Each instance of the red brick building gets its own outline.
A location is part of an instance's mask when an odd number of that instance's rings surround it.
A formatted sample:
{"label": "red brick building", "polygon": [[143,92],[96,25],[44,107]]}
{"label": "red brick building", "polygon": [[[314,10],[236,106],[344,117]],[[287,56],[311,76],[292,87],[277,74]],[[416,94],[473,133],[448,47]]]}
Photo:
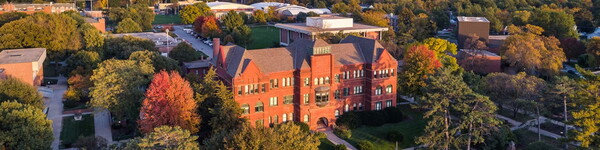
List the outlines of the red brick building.
{"label": "red brick building", "polygon": [[29,14],[32,14],[36,12],[55,13],[61,13],[63,12],[72,10],[73,11],[77,11],[74,3],[54,3],[50,2],[52,3],[38,4],[19,4],[7,3],[3,4],[0,8],[0,14],[11,12],[21,12]]}
{"label": "red brick building", "polygon": [[46,57],[46,48],[30,48],[28,49],[19,49],[3,50],[0,54],[0,78],[4,77],[9,76],[20,79],[24,82],[34,86],[40,85],[43,78],[43,63]]}
{"label": "red brick building", "polygon": [[463,67],[466,71],[473,71],[480,74],[487,74],[495,72],[502,72],[501,63],[501,57],[494,53],[484,50],[475,50],[461,49],[458,53],[457,57],[459,65]]}
{"label": "red brick building", "polygon": [[215,67],[218,75],[232,89],[235,99],[244,111],[243,117],[248,118],[252,125],[267,125],[291,121],[306,122],[313,130],[333,125],[337,117],[347,111],[378,110],[396,105],[396,94],[397,82],[396,75],[397,61],[375,40],[361,37],[349,36],[338,44],[329,44],[319,39],[315,41],[304,39],[299,39],[292,43],[288,47],[250,50],[234,45],[219,46],[219,40],[215,38],[214,54],[211,64]]}

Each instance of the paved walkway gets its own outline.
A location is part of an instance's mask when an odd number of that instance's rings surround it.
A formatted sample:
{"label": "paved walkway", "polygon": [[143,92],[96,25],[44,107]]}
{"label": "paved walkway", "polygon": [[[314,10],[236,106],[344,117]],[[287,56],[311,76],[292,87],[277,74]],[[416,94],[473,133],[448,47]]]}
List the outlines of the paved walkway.
{"label": "paved walkway", "polygon": [[334,134],[332,130],[328,130],[326,131],[322,132],[326,134],[328,140],[332,142],[332,143],[336,145],[340,144],[344,144],[347,148],[347,149],[352,150],[357,150],[357,148],[355,148],[355,147],[344,140],[338,137]]}
{"label": "paved walkway", "polygon": [[47,79],[57,79],[58,81],[56,85],[50,85],[49,88],[52,92],[49,96],[45,101],[45,106],[49,108],[47,116],[48,120],[52,120],[52,125],[54,137],[54,140],[51,145],[53,150],[57,150],[59,149],[60,139],[60,133],[62,129],[62,119],[63,105],[62,101],[64,92],[67,90],[67,85],[66,78],[61,76],[59,77],[51,77],[53,78],[48,77]]}
{"label": "paved walkway", "polygon": [[112,135],[110,123],[110,115],[108,111],[106,110],[102,110],[100,111],[95,111],[94,117],[95,129],[95,135],[98,136],[102,137],[107,140],[107,143],[110,144],[113,142],[112,137]]}
{"label": "paved walkway", "polygon": [[185,28],[182,26],[174,26],[174,30],[173,33],[174,33],[180,38],[184,39],[192,45],[192,47],[198,51],[200,51],[207,55],[208,57],[212,57],[213,55],[213,48],[210,46],[205,44],[198,39],[197,39],[193,36],[192,35],[187,33],[183,30]]}

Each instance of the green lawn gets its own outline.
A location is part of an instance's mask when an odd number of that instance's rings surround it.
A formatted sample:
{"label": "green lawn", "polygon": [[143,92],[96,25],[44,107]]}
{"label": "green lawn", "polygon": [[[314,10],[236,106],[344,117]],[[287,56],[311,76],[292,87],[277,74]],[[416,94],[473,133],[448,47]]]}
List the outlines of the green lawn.
{"label": "green lawn", "polygon": [[258,27],[251,27],[252,31],[252,33],[251,37],[252,41],[250,45],[249,45],[247,49],[258,49],[269,48],[274,47],[279,45],[279,36],[280,34],[278,29],[272,26],[260,26]]}
{"label": "green lawn", "polygon": [[63,124],[60,139],[62,142],[61,144],[66,148],[70,147],[70,145],[77,141],[77,139],[81,136],[86,137],[84,136],[89,136],[94,135],[95,130],[94,125],[94,120],[93,115],[88,115],[83,116],[82,120],[78,121],[75,121],[73,116],[65,117],[63,117]]}
{"label": "green lawn", "polygon": [[358,142],[362,140],[366,140],[371,141],[374,145],[376,149],[395,149],[395,142],[386,140],[387,133],[394,130],[398,131],[403,134],[404,140],[398,143],[399,148],[406,148],[416,146],[415,142],[415,138],[423,134],[424,129],[427,121],[422,118],[422,114],[412,109],[408,106],[404,105],[398,107],[405,107],[403,113],[409,116],[411,116],[412,120],[407,120],[397,123],[391,124],[387,124],[377,127],[365,126],[352,130],[352,135],[350,139],[344,139],[348,142],[356,147]]}
{"label": "green lawn", "polygon": [[321,144],[318,146],[319,150],[334,150],[335,148],[335,144],[334,144],[326,138],[321,138],[320,140]]}
{"label": "green lawn", "polygon": [[[521,149],[525,148],[528,144],[538,141],[538,134],[534,132],[524,129],[520,129],[513,131],[517,137],[518,140],[516,144],[517,144],[517,149]],[[542,141],[549,145],[558,149],[563,147],[563,146],[562,142],[556,139],[550,138],[542,135],[541,138]],[[574,146],[569,146],[572,147]]]}
{"label": "green lawn", "polygon": [[155,18],[152,24],[181,24],[181,18],[177,15],[155,15]]}

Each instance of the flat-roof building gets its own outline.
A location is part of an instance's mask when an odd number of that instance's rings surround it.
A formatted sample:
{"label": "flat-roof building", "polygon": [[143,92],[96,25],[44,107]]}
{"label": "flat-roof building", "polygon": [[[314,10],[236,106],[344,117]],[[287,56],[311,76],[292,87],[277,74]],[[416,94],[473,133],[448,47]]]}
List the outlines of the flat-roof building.
{"label": "flat-roof building", "polygon": [[381,33],[389,28],[366,25],[353,22],[353,18],[349,18],[336,16],[329,16],[327,17],[306,17],[306,23],[285,23],[287,24],[279,23],[274,26],[280,29],[280,45],[286,46],[298,39],[304,39],[315,40],[319,34],[324,33],[336,33],[340,32],[347,33],[358,33],[362,36],[372,39],[381,39]]}
{"label": "flat-roof building", "polygon": [[35,86],[40,85],[43,78],[43,63],[46,58],[46,48],[29,48],[27,49],[14,49],[2,50],[0,53],[0,77],[4,77],[9,76],[20,79],[24,82]]}
{"label": "flat-roof building", "polygon": [[501,57],[494,53],[484,50],[477,50],[461,49],[458,53],[457,58],[461,67],[468,71],[473,71],[480,74],[487,74],[495,72],[502,72],[501,65]]}
{"label": "flat-roof building", "polygon": [[464,43],[468,37],[474,34],[480,37],[480,39],[487,43],[488,42],[490,27],[490,22],[484,17],[471,17],[459,16],[457,17],[458,21],[457,27],[458,31],[457,39],[458,41],[458,48],[460,49],[464,48]]}
{"label": "flat-roof building", "polygon": [[0,14],[11,12],[24,12],[22,13],[32,14],[36,12],[55,13],[61,13],[67,11],[76,11],[76,8],[74,3],[57,3],[49,2],[51,3],[37,4],[21,4],[7,3],[3,4],[0,8]]}
{"label": "flat-roof building", "polygon": [[215,13],[215,17],[219,18],[227,13],[232,10],[238,13],[243,12],[247,14],[251,14],[253,13],[255,8],[252,6],[242,4],[227,2],[221,2],[218,1],[214,2],[208,2],[207,4],[209,8],[210,6],[211,12]]}

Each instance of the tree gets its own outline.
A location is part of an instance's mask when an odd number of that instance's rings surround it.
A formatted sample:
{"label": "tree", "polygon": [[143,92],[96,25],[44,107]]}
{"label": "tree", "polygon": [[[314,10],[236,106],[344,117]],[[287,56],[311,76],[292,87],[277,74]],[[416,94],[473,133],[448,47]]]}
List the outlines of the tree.
{"label": "tree", "polygon": [[264,11],[260,10],[257,10],[253,12],[252,17],[253,22],[263,25],[266,24],[267,20],[266,19],[266,15]]}
{"label": "tree", "polygon": [[226,31],[231,32],[233,32],[235,28],[236,29],[241,27],[244,26],[244,22],[242,18],[239,14],[232,10],[230,11],[221,17],[221,20],[226,29]]}
{"label": "tree", "polygon": [[25,104],[41,109],[43,109],[43,103],[42,96],[38,92],[36,88],[16,78],[10,77],[4,79],[0,79],[0,93],[0,102],[8,101],[13,100],[20,103]]}
{"label": "tree", "polygon": [[89,88],[93,86],[93,84],[90,80],[90,75],[86,75],[76,74],[69,77],[68,81],[69,87],[64,96],[65,99],[69,100],[78,101],[82,100],[82,98],[88,99],[89,93]]}
{"label": "tree", "polygon": [[106,39],[105,50],[103,53],[100,53],[104,59],[114,58],[121,59],[126,59],[130,57],[131,53],[138,51],[148,50],[149,51],[154,52],[158,52],[158,50],[155,46],[154,42],[150,40],[131,36],[122,36],[124,37],[110,38]]}
{"label": "tree", "polygon": [[576,39],[574,38],[566,38],[560,40],[560,46],[563,50],[565,54],[567,59],[575,59],[579,56],[585,53],[585,45]]}
{"label": "tree", "polygon": [[218,37],[219,37],[223,34],[222,33],[221,29],[218,23],[216,18],[212,17],[209,17],[201,27],[201,33],[203,37],[213,38]]}
{"label": "tree", "polygon": [[562,63],[567,60],[562,49],[558,46],[559,40],[553,37],[545,37],[540,35],[544,30],[538,26],[528,25],[524,27],[509,26],[509,32],[516,34],[507,38],[501,48],[501,54],[503,59],[511,65],[522,71],[524,71],[530,74],[537,74],[545,76],[550,76],[558,73],[562,67]]}
{"label": "tree", "polygon": [[337,4],[333,4],[331,9],[332,13],[349,13],[350,11],[350,7],[344,3],[335,3]]}
{"label": "tree", "polygon": [[94,85],[90,90],[90,95],[92,99],[89,104],[93,107],[108,109],[116,118],[121,119],[127,118],[134,119],[139,117],[138,113],[144,92],[143,88],[147,86],[149,82],[149,78],[154,72],[154,68],[149,64],[141,63],[131,60],[121,60],[109,59],[99,64],[97,69],[95,69],[93,74],[90,78]]}
{"label": "tree", "polygon": [[73,147],[80,148],[80,149],[95,150],[103,149],[107,148],[107,140],[100,136],[89,136],[85,137],[79,137],[79,138],[73,145]]}
{"label": "tree", "polygon": [[560,39],[567,38],[577,38],[578,36],[577,31],[573,27],[575,26],[575,22],[573,16],[563,11],[554,10],[546,9],[541,9],[533,12],[530,19],[530,24],[532,24],[541,27],[544,31],[544,35],[549,36],[554,36]]}
{"label": "tree", "polygon": [[52,121],[46,119],[46,116],[41,109],[30,105],[12,101],[4,101],[0,103],[0,147],[11,149],[49,149],[54,138],[52,131]]}
{"label": "tree", "polygon": [[432,37],[436,34],[437,28],[436,24],[432,21],[428,15],[424,13],[419,13],[421,14],[417,15],[410,27],[412,31],[411,33],[413,37],[417,40],[423,40],[427,38]]}
{"label": "tree", "polygon": [[175,47],[173,49],[168,55],[169,55],[169,57],[181,62],[188,62],[192,61],[197,60],[201,57],[201,54],[194,49],[193,47],[186,43],[182,42],[183,43],[180,43]]}
{"label": "tree", "polygon": [[289,150],[293,149],[310,150],[316,150],[320,144],[319,138],[320,138],[319,134],[306,131],[302,130],[300,126],[296,125],[292,122],[287,122],[275,126],[274,128],[268,128],[260,127],[254,128],[247,125],[233,133],[236,133],[227,139],[231,139],[224,144],[225,149],[274,149]]}
{"label": "tree", "polygon": [[197,18],[203,16],[212,16],[212,14],[210,11],[210,7],[208,7],[206,3],[202,2],[200,3],[196,3],[192,5],[185,6],[180,12],[179,15],[182,19],[182,23],[185,24],[192,24],[196,19]]}
{"label": "tree", "polygon": [[176,149],[195,150],[199,150],[199,146],[197,142],[196,143],[197,136],[193,136],[189,131],[181,128],[177,126],[172,127],[170,126],[162,126],[160,127],[154,128],[154,132],[151,132],[141,138],[136,138],[132,140],[126,145],[125,149],[141,149],[145,150],[160,149]]}
{"label": "tree", "polygon": [[[99,54],[95,52],[91,51],[80,51],[69,57],[66,61],[65,71],[71,75],[79,74],[84,75],[91,75],[93,70],[96,69],[98,63],[102,61]],[[77,70],[79,71],[74,72],[72,71]]]}
{"label": "tree", "polygon": [[252,33],[250,28],[248,26],[244,25],[245,26],[242,26],[233,30],[232,34],[235,42],[235,44],[240,45],[244,47],[247,47],[250,43],[251,45],[251,38],[250,38]]}
{"label": "tree", "polygon": [[198,132],[197,124],[198,125],[200,121],[195,111],[196,109],[196,104],[193,97],[193,92],[188,81],[186,81],[176,72],[167,73],[166,71],[161,71],[155,75],[148,89],[140,111],[142,115],[139,121],[140,130],[145,133],[152,132],[157,127],[165,125],[170,126],[178,126],[191,132],[192,134]]}
{"label": "tree", "polygon": [[399,74],[398,79],[399,85],[399,89],[403,95],[407,95],[416,96],[421,94],[419,89],[427,85],[425,81],[429,76],[429,75],[433,74],[436,68],[440,68],[442,65],[435,55],[434,51],[428,49],[427,46],[421,45],[417,46],[413,46],[408,49],[405,54],[403,70]]}
{"label": "tree", "polygon": [[597,114],[600,114],[600,76],[594,74],[590,71],[585,70],[577,66],[577,70],[587,79],[585,80],[580,80],[576,83],[580,86],[578,86],[574,94],[573,100],[576,105],[576,109],[572,111],[573,120],[573,124],[582,130],[575,130],[575,135],[574,140],[581,142],[581,146],[585,148],[591,148],[600,147],[600,134],[598,134],[600,131],[600,116]]}
{"label": "tree", "polygon": [[457,45],[446,40],[437,38],[428,38],[423,41],[423,45],[427,46],[428,48],[429,49],[435,52],[437,58],[443,65],[445,67],[455,71],[461,68],[459,66],[455,57],[449,55],[449,54],[454,55],[458,54],[457,53]]}
{"label": "tree", "polygon": [[[600,60],[600,38],[598,37],[594,37],[587,42],[586,47],[586,52],[596,58],[594,59],[596,60]],[[590,64],[590,67],[600,66],[600,63],[595,63],[597,64]],[[596,62],[600,62],[600,61],[596,61]]]}
{"label": "tree", "polygon": [[123,21],[119,22],[117,26],[116,27],[116,33],[129,33],[142,32],[142,28],[135,22],[131,19],[129,18],[125,18]]}
{"label": "tree", "polygon": [[[120,22],[127,18],[130,18],[139,25],[142,29],[143,30],[151,30],[152,28],[152,23],[154,20],[155,15],[152,9],[150,9],[145,5],[140,4],[136,4],[130,6],[126,8],[120,8],[118,7],[109,9],[109,15],[108,13],[109,19],[113,22]],[[109,4],[114,4],[115,2],[110,1]],[[115,6],[110,6],[113,7]]]}
{"label": "tree", "polygon": [[26,13],[20,12],[10,12],[6,13],[0,14],[0,28],[3,25],[12,21],[18,20],[26,17],[27,15]]}
{"label": "tree", "polygon": [[525,107],[532,107],[530,106],[524,106],[521,102],[522,100],[527,101],[531,101],[535,100],[540,97],[542,92],[546,86],[545,81],[541,79],[534,76],[528,76],[525,72],[521,72],[516,75],[511,75],[503,73],[492,73],[488,75],[483,79],[485,83],[484,90],[487,95],[501,108],[505,105],[511,106],[513,110],[513,118],[515,118],[519,110]]}
{"label": "tree", "polygon": [[374,11],[367,11],[369,12],[361,13],[361,17],[362,23],[369,25],[377,26],[382,27],[388,27],[389,25],[389,20],[385,18],[385,14],[386,15],[384,12]]}
{"label": "tree", "polygon": [[175,60],[161,55],[157,52],[153,52],[145,50],[143,51],[138,51],[134,52],[130,55],[129,60],[132,60],[143,63],[150,64],[154,67],[154,72],[159,72],[163,70],[170,72],[173,71],[180,72],[182,71],[177,61]]}
{"label": "tree", "polygon": [[102,48],[104,45],[104,35],[103,37],[99,30],[87,23],[83,24],[82,25],[79,30],[80,30],[82,37],[83,44],[85,49],[95,51],[97,51],[97,49]]}

